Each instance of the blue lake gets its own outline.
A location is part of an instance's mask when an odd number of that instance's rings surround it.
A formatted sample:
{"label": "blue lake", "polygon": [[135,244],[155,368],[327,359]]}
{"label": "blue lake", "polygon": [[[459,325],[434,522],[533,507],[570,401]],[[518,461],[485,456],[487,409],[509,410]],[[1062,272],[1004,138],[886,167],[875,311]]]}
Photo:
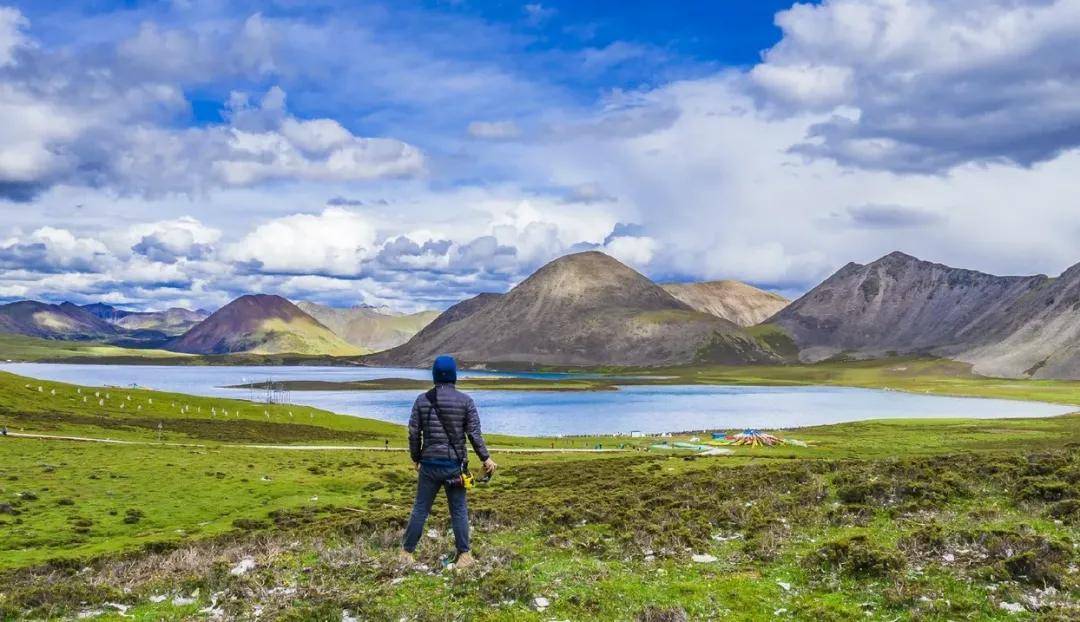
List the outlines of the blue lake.
{"label": "blue lake", "polygon": [[[480,410],[485,431],[523,435],[625,434],[636,429],[645,433],[753,427],[772,429],[885,418],[995,418],[1052,416],[1078,410],[1074,407],[1041,403],[989,399],[957,398],[843,387],[749,387],[688,385],[684,386],[628,386],[616,391],[586,392],[543,392],[477,391],[472,394]],[[190,394],[248,399],[251,392],[221,387],[270,379],[358,380],[391,377],[430,378],[428,370],[376,368],[311,367],[204,367],[93,365],[12,363],[0,364],[2,370],[36,378],[97,386],[138,386]],[[292,402],[319,407],[330,411],[400,423],[407,422],[416,391],[291,392]],[[482,376],[494,373],[468,372],[462,376]],[[556,375],[552,374],[520,374],[531,377]]]}

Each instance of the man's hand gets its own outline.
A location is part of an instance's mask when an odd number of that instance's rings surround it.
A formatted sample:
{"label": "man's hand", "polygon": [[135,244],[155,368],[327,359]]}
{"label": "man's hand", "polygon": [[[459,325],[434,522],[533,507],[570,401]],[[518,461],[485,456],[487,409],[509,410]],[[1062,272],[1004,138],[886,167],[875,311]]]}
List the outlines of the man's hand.
{"label": "man's hand", "polygon": [[488,475],[493,474],[496,470],[498,465],[490,457],[484,461],[482,465],[484,470]]}
{"label": "man's hand", "polygon": [[414,470],[418,472],[420,471],[421,465],[419,462],[414,462]]}

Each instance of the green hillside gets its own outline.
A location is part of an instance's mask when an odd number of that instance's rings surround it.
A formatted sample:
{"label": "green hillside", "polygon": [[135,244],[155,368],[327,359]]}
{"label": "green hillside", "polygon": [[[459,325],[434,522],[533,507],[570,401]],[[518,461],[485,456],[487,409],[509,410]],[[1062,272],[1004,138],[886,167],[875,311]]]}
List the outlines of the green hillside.
{"label": "green hillside", "polygon": [[346,342],[321,326],[304,321],[285,321],[278,319],[269,319],[262,322],[257,329],[245,336],[248,346],[238,346],[238,351],[254,354],[280,354],[285,353],[311,355],[350,356],[362,355],[371,352]]}
{"label": "green hillside", "polygon": [[19,361],[58,360],[76,358],[132,357],[154,359],[186,357],[190,355],[158,349],[129,348],[97,342],[82,342],[51,340],[12,334],[0,334],[0,359]]}

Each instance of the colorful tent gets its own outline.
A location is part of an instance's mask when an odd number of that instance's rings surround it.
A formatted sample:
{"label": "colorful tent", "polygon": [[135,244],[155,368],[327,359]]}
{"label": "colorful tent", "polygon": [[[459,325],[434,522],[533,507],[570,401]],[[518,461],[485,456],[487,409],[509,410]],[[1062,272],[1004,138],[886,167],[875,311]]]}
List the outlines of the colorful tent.
{"label": "colorful tent", "polygon": [[805,444],[797,441],[783,439],[762,431],[754,429],[746,429],[741,432],[724,436],[716,441],[716,444],[726,445],[749,446],[755,447],[762,446],[770,447],[774,446],[791,444],[805,446]]}

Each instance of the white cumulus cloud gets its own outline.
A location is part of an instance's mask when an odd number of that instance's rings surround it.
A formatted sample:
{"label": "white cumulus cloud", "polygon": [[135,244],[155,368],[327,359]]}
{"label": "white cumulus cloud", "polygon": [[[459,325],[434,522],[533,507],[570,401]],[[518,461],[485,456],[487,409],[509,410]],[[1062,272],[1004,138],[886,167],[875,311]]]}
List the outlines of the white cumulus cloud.
{"label": "white cumulus cloud", "polygon": [[67,230],[46,225],[26,235],[16,235],[0,243],[0,265],[10,269],[51,273],[63,271],[88,272],[99,270],[113,259],[107,247],[99,240],[86,237],[79,237]]}
{"label": "white cumulus cloud", "polygon": [[[0,200],[29,201],[58,184],[108,189],[117,194],[156,197],[172,193],[194,195],[224,187],[248,187],[268,181],[350,182],[421,175],[425,156],[417,147],[394,138],[358,136],[333,118],[300,119],[287,111],[285,91],[274,85],[257,101],[235,92],[223,109],[224,122],[184,127],[192,109],[184,94],[185,81],[199,81],[204,74],[265,75],[274,68],[264,53],[236,47],[218,35],[163,31],[149,22],[133,38],[117,45],[116,56],[85,54],[74,61],[62,51],[35,44],[26,34],[29,23],[16,9],[0,9]],[[271,38],[258,14],[244,22],[237,35],[256,42]]]}
{"label": "white cumulus cloud", "polygon": [[364,260],[374,253],[376,246],[376,230],[359,212],[331,206],[319,214],[297,214],[269,221],[259,226],[226,249],[226,257],[232,260],[249,264],[257,271],[296,274],[310,273],[336,275],[349,275],[358,273]]}

